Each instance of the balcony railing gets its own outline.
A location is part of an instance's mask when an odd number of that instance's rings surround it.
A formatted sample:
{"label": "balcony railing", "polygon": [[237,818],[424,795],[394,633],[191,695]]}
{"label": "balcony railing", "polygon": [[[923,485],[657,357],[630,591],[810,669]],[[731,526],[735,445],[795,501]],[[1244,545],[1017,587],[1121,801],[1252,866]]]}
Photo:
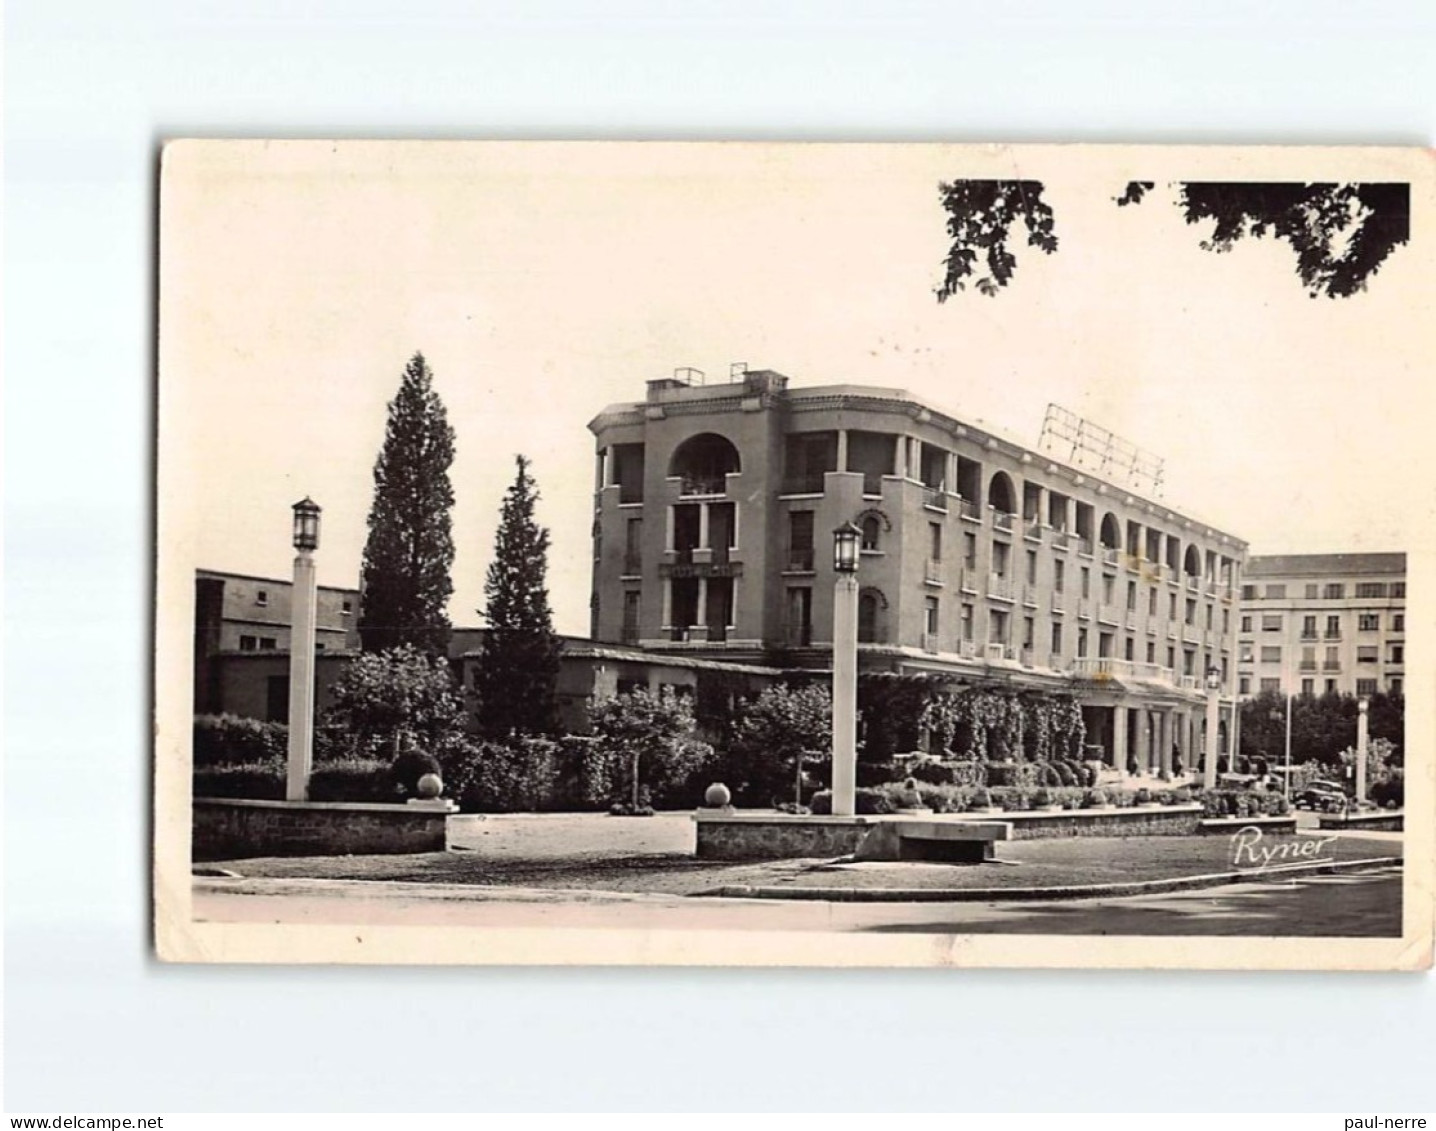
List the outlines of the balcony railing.
{"label": "balcony railing", "polygon": [[642,559],[641,554],[631,553],[625,555],[623,561],[623,573],[630,576],[640,574],[642,570]]}
{"label": "balcony railing", "polygon": [[1009,659],[1009,649],[1006,644],[999,642],[988,642],[984,648],[984,658],[989,661],[999,661]]}
{"label": "balcony railing", "polygon": [[1188,575],[1186,579],[1186,588],[1191,591],[1195,592],[1199,592],[1201,587],[1201,577],[1194,575]]}
{"label": "balcony railing", "polygon": [[1079,535],[1076,540],[1079,554],[1089,557],[1093,556],[1094,546],[1092,539]]}
{"label": "balcony railing", "polygon": [[1315,641],[1319,639],[1319,635],[1314,629],[1309,631],[1303,630],[1300,635],[1300,639],[1303,641]]}
{"label": "balcony railing", "polygon": [[1120,562],[1121,552],[1119,548],[1105,545],[1102,548],[1102,560],[1105,565],[1117,566]]}
{"label": "balcony railing", "polygon": [[941,560],[937,559],[928,559],[925,564],[924,577],[925,582],[932,584],[941,584],[943,580],[943,564]]}
{"label": "balcony railing", "polygon": [[931,653],[935,653],[939,651],[939,637],[937,633],[924,633],[922,636],[922,646],[923,650]]}
{"label": "balcony railing", "polygon": [[925,507],[947,513],[947,496],[945,490],[939,486],[924,485],[922,495],[922,500]]}
{"label": "balcony railing", "polygon": [[1010,578],[996,573],[990,573],[988,577],[987,592],[989,597],[1010,601],[1013,600],[1013,586]]}
{"label": "balcony railing", "polygon": [[672,642],[683,643],[688,642],[690,637],[690,626],[672,626],[667,630],[669,640]]}
{"label": "balcony railing", "polygon": [[1065,530],[1053,529],[1051,533],[1051,542],[1054,549],[1059,550],[1068,550],[1070,543],[1070,536]]}
{"label": "balcony railing", "polygon": [[1091,602],[1089,598],[1079,598],[1077,602],[1077,614],[1080,619],[1091,619]]}
{"label": "balcony railing", "polygon": [[1331,660],[1323,661],[1322,668],[1323,671],[1341,671],[1341,665],[1339,661]]}
{"label": "balcony railing", "polygon": [[1299,662],[1299,670],[1304,671],[1309,671],[1314,672],[1318,669],[1317,661],[1313,660],[1303,660]]}
{"label": "balcony railing", "polygon": [[813,572],[815,557],[813,548],[806,549],[793,549],[789,550],[787,568],[788,572]]}
{"label": "balcony railing", "polygon": [[971,640],[961,640],[959,643],[959,653],[962,657],[970,659],[977,657],[977,645],[975,641]]}
{"label": "balcony railing", "polygon": [[959,584],[962,592],[966,593],[975,594],[979,592],[978,579],[978,572],[974,567],[969,565],[962,570]]}
{"label": "balcony railing", "polygon": [[1128,678],[1172,684],[1174,680],[1172,670],[1155,664],[1108,657],[1074,659],[1071,670],[1076,674],[1099,677],[1105,676],[1109,677]]}
{"label": "balcony railing", "polygon": [[1053,591],[1050,595],[1050,608],[1053,613],[1063,613],[1065,610],[1065,594]]}
{"label": "balcony railing", "polygon": [[707,476],[693,475],[685,475],[681,477],[680,496],[696,496],[723,495],[726,491],[726,475]]}
{"label": "balcony railing", "polygon": [[1115,626],[1119,624],[1119,613],[1115,606],[1104,604],[1100,604],[1098,611],[1099,622]]}
{"label": "balcony railing", "polygon": [[1124,611],[1123,621],[1124,625],[1127,630],[1135,630],[1137,617],[1136,611],[1132,609],[1128,609]]}
{"label": "balcony railing", "polygon": [[961,517],[975,521],[981,522],[981,515],[979,507],[975,500],[969,499],[964,497],[959,499],[959,512]]}
{"label": "balcony railing", "polygon": [[1329,640],[1340,641],[1342,638],[1342,634],[1339,629],[1335,631],[1327,630],[1324,634],[1324,639]]}
{"label": "balcony railing", "polygon": [[996,508],[992,508],[993,525],[994,529],[1010,533],[1013,528],[1014,515]]}
{"label": "balcony railing", "polygon": [[799,475],[790,475],[784,478],[782,485],[782,491],[783,495],[806,494],[823,494],[825,487],[825,473],[806,473]]}
{"label": "balcony railing", "polygon": [[1023,523],[1023,537],[1027,540],[1040,543],[1042,539],[1043,529],[1038,519],[1035,516],[1031,518],[1024,518]]}

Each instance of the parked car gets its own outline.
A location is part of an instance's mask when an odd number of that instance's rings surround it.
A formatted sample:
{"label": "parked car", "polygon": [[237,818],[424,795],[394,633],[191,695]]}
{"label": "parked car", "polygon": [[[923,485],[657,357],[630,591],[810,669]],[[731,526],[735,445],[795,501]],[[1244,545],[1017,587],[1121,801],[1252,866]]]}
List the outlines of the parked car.
{"label": "parked car", "polygon": [[1347,797],[1344,789],[1337,783],[1322,781],[1314,781],[1309,783],[1293,801],[1294,807],[1328,812],[1345,808],[1347,803]]}

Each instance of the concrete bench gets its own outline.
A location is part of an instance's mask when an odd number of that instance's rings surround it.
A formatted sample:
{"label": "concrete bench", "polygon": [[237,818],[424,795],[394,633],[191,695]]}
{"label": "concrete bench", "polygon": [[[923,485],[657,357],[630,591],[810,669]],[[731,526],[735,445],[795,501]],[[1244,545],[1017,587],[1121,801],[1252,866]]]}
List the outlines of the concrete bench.
{"label": "concrete bench", "polygon": [[974,822],[970,821],[896,817],[875,822],[854,852],[854,859],[860,861],[923,861],[957,863],[980,863],[995,859],[995,841],[1011,839],[1011,825],[998,821]]}

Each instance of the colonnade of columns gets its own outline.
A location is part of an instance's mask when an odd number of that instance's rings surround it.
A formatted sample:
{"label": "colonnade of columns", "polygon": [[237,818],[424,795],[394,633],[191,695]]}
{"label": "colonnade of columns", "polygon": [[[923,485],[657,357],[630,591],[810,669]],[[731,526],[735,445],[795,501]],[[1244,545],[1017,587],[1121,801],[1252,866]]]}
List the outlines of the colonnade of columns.
{"label": "colonnade of columns", "polygon": [[[1204,708],[1196,706],[1132,706],[1128,704],[1118,704],[1104,710],[1111,710],[1111,757],[1114,768],[1126,771],[1133,761],[1139,774],[1174,777],[1178,758],[1184,773],[1193,774],[1201,763],[1205,740]],[[1238,711],[1235,704],[1222,704],[1223,741],[1217,751],[1217,755],[1230,754],[1235,748]]]}

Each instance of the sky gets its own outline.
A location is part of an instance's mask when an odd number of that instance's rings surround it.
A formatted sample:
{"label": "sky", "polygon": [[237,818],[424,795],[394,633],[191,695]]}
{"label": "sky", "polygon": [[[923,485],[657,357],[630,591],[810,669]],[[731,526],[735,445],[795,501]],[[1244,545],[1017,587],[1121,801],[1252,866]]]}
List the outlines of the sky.
{"label": "sky", "polygon": [[[1091,419],[1166,460],[1165,502],[1249,541],[1252,554],[1408,549],[1436,525],[1422,388],[1431,371],[1430,249],[1416,240],[1396,249],[1362,295],[1342,300],[1307,297],[1285,243],[1247,239],[1220,256],[1199,247],[1208,228],[1184,224],[1170,185],[1179,179],[1406,180],[1421,156],[1413,151],[1017,148],[925,145],[763,145],[183,142],[165,151],[161,208],[160,440],[161,506],[182,519],[181,551],[199,568],[288,577],[290,504],[308,494],[325,508],[319,582],[356,586],[387,407],[410,355],[423,351],[457,434],[453,623],[477,625],[498,510],[519,452],[530,456],[541,494],[538,517],[552,532],[549,585],[558,630],[582,635],[587,627],[594,444],[586,425],[606,404],[643,398],[645,382],[691,365],[722,381],[734,361],[787,373],[793,386],[852,383],[899,387],[1034,448],[1050,401]],[[1043,180],[1060,246],[1051,257],[1016,241],[1017,274],[994,298],[970,290],[940,305],[934,295],[948,245],[937,184],[965,176]],[[1141,206],[1117,208],[1112,200],[1130,179],[1157,181]]]}

